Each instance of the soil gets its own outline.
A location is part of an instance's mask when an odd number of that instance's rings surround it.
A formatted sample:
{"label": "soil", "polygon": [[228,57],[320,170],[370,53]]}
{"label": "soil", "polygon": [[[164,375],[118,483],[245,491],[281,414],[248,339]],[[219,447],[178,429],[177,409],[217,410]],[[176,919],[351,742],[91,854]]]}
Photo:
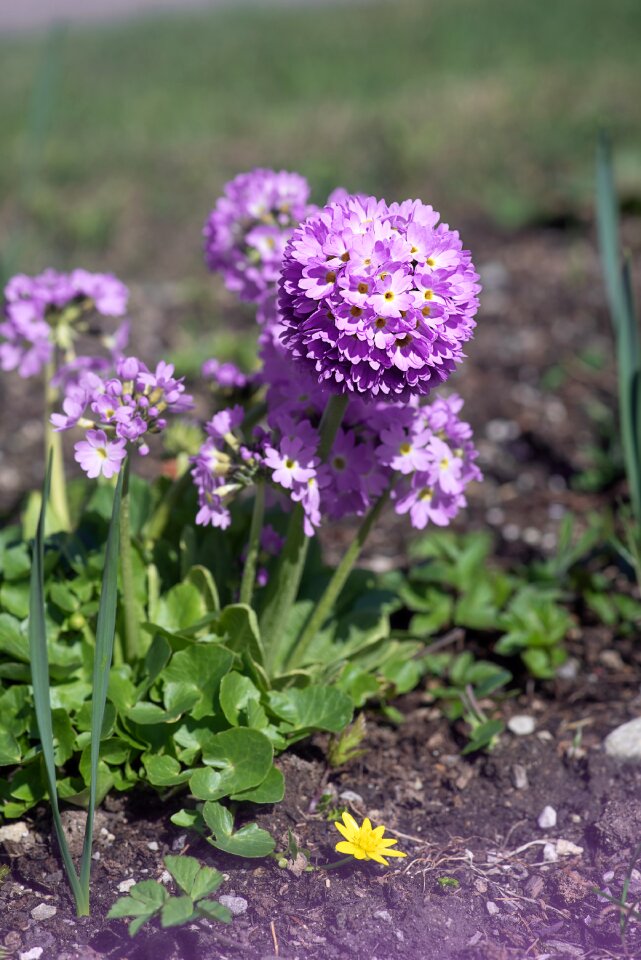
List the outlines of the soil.
{"label": "soil", "polygon": [[[641,767],[624,766],[606,756],[602,740],[615,726],[641,714],[641,648],[636,640],[579,618],[569,643],[576,671],[565,679],[525,687],[523,694],[502,704],[504,716],[523,712],[535,718],[536,731],[526,737],[505,733],[493,753],[462,757],[463,732],[448,723],[423,689],[397,703],[407,719],[396,728],[377,715],[368,715],[365,754],[342,771],[327,770],[322,737],[300,746],[280,759],[288,790],[283,804],[246,813],[272,832],[284,850],[289,829],[319,864],[334,861],[338,834],[319,806],[321,794],[329,793],[360,817],[383,823],[409,857],[385,867],[355,863],[334,870],[297,873],[272,861],[241,861],[226,856],[172,826],[168,816],[181,805],[178,797],[162,805],[150,794],[108,799],[97,827],[91,918],[76,919],[50,838],[50,822],[43,808],[31,824],[34,844],[19,857],[3,856],[12,873],[0,886],[0,941],[12,959],[40,946],[45,960],[208,960],[321,958],[328,960],[555,958],[641,958],[641,924],[629,917],[622,937],[619,909],[595,891],[619,896],[641,836]],[[508,238],[481,232],[464,234],[482,267],[485,290],[477,335],[454,385],[463,394],[480,448],[485,481],[474,489],[462,526],[495,529],[497,555],[512,563],[555,552],[560,519],[568,508],[583,522],[589,510],[605,511],[622,490],[618,479],[596,493],[578,493],[570,481],[590,464],[587,449],[596,439],[594,407],[613,410],[616,391],[610,331],[593,240],[588,230],[539,228]],[[165,932],[151,925],[130,941],[123,921],[104,921],[123,879],[161,878],[163,854],[183,850],[198,856],[227,874],[220,893],[245,898],[248,908],[227,927],[203,922]],[[10,423],[2,424],[0,473],[21,471],[12,494],[6,488],[0,509],[13,510],[24,484],[40,482],[23,468],[32,463],[40,474],[35,406],[32,435],[12,435]],[[370,542],[366,561],[381,570],[404,561],[406,528],[389,516]],[[154,304],[144,336],[169,329],[162,304]],[[626,242],[633,252],[641,247],[641,222],[628,220]],[[330,558],[341,548],[346,531],[328,531],[325,545]],[[56,916],[37,923],[30,913],[39,902],[56,906]],[[28,385],[13,383],[10,406],[30,403]],[[556,809],[555,827],[542,829],[537,820],[546,805]],[[634,874],[629,901],[641,899],[641,874]]]}

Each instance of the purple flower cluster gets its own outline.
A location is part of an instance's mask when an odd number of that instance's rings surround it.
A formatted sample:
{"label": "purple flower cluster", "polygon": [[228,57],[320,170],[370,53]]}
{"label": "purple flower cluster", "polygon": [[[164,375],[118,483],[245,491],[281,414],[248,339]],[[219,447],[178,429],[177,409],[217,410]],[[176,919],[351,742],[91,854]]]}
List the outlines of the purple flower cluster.
{"label": "purple flower cluster", "polygon": [[0,325],[0,335],[5,339],[0,345],[0,369],[17,371],[24,378],[39,374],[53,356],[56,340],[57,324],[71,306],[94,310],[103,316],[120,317],[127,311],[128,289],[113,276],[106,274],[93,274],[79,269],[65,275],[50,269],[35,277],[18,275],[11,279],[5,289],[5,319]]}
{"label": "purple flower cluster", "polygon": [[223,389],[243,389],[249,384],[250,379],[247,375],[243,373],[237,365],[230,361],[222,362],[215,358],[212,358],[205,361],[202,366],[202,375],[205,379],[212,380],[219,387]]}
{"label": "purple flower cluster", "polygon": [[421,529],[429,522],[446,525],[465,504],[464,490],[471,480],[480,478],[469,425],[458,417],[463,403],[457,396],[426,402],[415,397],[410,403],[365,402],[353,396],[326,462],[319,460],[320,420],[328,396],[321,385],[302,367],[295,382],[292,378],[291,359],[271,337],[262,337],[263,368],[258,378],[266,388],[267,425],[256,429],[250,445],[244,445],[233,433],[243,421],[241,406],[219,412],[206,427],[209,437],[194,461],[193,475],[199,492],[198,523],[224,527],[230,524],[229,502],[261,472],[285,501],[303,506],[305,534],[312,536],[324,519],[335,520],[365,514],[387,488],[398,514],[408,513],[413,526]]}
{"label": "purple flower cluster", "polygon": [[469,251],[463,250],[458,233],[439,223],[439,214],[418,200],[388,205],[371,197],[353,196],[330,204],[296,228],[285,252],[278,304],[285,330],[283,341],[297,363],[330,389],[372,400],[406,401],[413,396],[426,395],[449,376],[463,355],[462,346],[472,335],[480,288]]}
{"label": "purple flower cluster", "polygon": [[133,442],[142,456],[149,452],[147,435],[161,432],[166,427],[166,413],[177,413],[192,409],[192,398],[186,394],[183,379],[174,378],[174,366],[161,361],[152,373],[137,357],[119,359],[116,364],[116,376],[104,379],[92,371],[88,371],[68,387],[63,404],[63,413],[54,413],[50,419],[56,431],[66,430],[78,425],[87,429],[86,439],[75,445],[75,458],[85,472],[92,478],[102,474],[108,478],[118,472],[127,452],[127,445]]}
{"label": "purple flower cluster", "polygon": [[296,225],[314,209],[308,205],[309,185],[300,174],[264,169],[256,169],[237,176],[225,186],[224,193],[210,213],[204,228],[206,262],[211,271],[222,271],[227,288],[239,295],[240,299],[258,303],[264,311],[266,302],[273,298],[280,273],[285,247]]}

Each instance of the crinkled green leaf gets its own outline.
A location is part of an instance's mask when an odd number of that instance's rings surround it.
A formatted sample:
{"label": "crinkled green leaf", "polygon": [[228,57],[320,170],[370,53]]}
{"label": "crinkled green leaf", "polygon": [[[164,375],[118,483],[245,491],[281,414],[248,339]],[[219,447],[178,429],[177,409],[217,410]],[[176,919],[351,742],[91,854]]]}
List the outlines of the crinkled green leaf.
{"label": "crinkled green leaf", "polygon": [[215,900],[209,900],[205,899],[198,902],[197,907],[197,912],[211,919],[228,924],[232,922],[233,917],[230,910],[222,904]]}
{"label": "crinkled green leaf", "polygon": [[292,732],[298,730],[317,729],[338,733],[351,721],[353,710],[353,703],[348,695],[334,687],[320,686],[309,686],[304,688],[269,692],[268,697],[269,705],[273,712],[291,725]]}
{"label": "crinkled green leaf", "polygon": [[225,607],[220,616],[218,623],[218,629],[225,638],[227,647],[237,653],[248,652],[256,663],[263,665],[264,661],[264,656],[257,617],[253,609],[245,604],[235,604]]}
{"label": "crinkled green leaf", "polygon": [[273,748],[268,738],[257,731],[244,728],[237,728],[214,735],[203,744],[203,760],[207,765],[195,771],[190,779],[190,791],[200,800],[215,800],[233,793],[242,792],[259,785],[266,777],[272,764]]}
{"label": "crinkled green leaf", "polygon": [[177,710],[177,703],[185,700],[189,692],[195,695],[193,702],[188,708],[193,719],[197,720],[214,713],[216,708],[216,699],[222,677],[230,670],[234,658],[231,652],[218,644],[200,643],[191,646],[174,654],[170,662],[161,675],[164,685],[164,701],[168,712],[176,714]]}
{"label": "crinkled green leaf", "polygon": [[156,755],[145,755],[142,759],[143,764],[149,780],[154,786],[174,786],[185,782],[189,779],[191,771],[182,769],[180,763],[172,757],[165,755],[160,756]]}
{"label": "crinkled green leaf", "polygon": [[[232,726],[241,725],[252,725],[247,723],[247,708],[253,703],[259,705],[261,694],[250,678],[233,670],[222,678],[220,689],[220,702],[221,708],[226,718]],[[245,718],[241,718],[241,714],[245,714]]]}
{"label": "crinkled green leaf", "polygon": [[157,624],[170,632],[180,632],[181,629],[189,627],[201,619],[207,612],[207,608],[198,588],[193,583],[183,582],[173,587],[159,600],[158,607]]}

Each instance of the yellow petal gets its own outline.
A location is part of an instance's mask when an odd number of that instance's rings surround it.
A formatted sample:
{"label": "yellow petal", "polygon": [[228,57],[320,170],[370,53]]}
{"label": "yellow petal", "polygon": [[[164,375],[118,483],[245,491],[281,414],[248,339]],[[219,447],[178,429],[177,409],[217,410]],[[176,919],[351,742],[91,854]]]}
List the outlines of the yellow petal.
{"label": "yellow petal", "polygon": [[385,826],[380,826],[372,830],[372,834],[378,841],[382,838],[385,830]]}
{"label": "yellow petal", "polygon": [[382,838],[377,842],[382,846],[391,846],[397,844],[398,840],[394,838]]}
{"label": "yellow petal", "polygon": [[403,857],[401,858],[407,857],[407,853],[397,850],[389,849],[385,849],[383,854],[387,857],[391,856],[392,857]]}
{"label": "yellow petal", "polygon": [[355,852],[357,848],[353,844],[348,841],[341,841],[336,844],[335,849],[338,852],[354,856],[356,856]]}
{"label": "yellow petal", "polygon": [[365,818],[362,825],[361,830],[365,833],[371,833],[372,829],[371,822],[369,818]]}
{"label": "yellow petal", "polygon": [[354,832],[346,827],[340,822],[334,822],[334,825],[336,828],[346,840],[351,840],[354,836]]}
{"label": "yellow petal", "polygon": [[385,866],[389,865],[386,859],[379,853],[370,853],[368,858],[384,865]]}
{"label": "yellow petal", "polygon": [[359,832],[359,827],[357,823],[353,817],[346,811],[342,815],[343,821],[348,830],[352,831],[353,835],[357,835]]}

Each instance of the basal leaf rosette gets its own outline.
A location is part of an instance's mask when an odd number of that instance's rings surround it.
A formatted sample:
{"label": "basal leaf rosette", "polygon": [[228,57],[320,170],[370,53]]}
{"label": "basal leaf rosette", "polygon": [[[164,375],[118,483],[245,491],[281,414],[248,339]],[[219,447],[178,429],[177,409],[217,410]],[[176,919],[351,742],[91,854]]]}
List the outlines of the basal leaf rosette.
{"label": "basal leaf rosette", "polygon": [[414,396],[424,396],[448,377],[463,357],[463,344],[472,337],[480,287],[469,251],[463,249],[458,232],[438,222],[440,214],[418,200],[390,204],[372,197],[348,196],[312,215],[294,231],[286,250],[279,287],[279,308],[284,329],[283,342],[293,358],[333,392],[354,394],[366,399],[405,401]]}

